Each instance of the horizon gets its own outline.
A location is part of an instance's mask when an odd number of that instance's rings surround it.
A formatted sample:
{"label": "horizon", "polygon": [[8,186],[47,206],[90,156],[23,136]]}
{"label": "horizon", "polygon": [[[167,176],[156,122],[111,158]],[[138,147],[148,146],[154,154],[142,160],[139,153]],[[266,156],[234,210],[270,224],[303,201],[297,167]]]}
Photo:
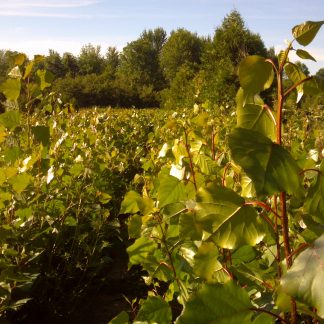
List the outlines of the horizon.
{"label": "horizon", "polygon": [[[245,0],[167,0],[163,1],[153,0],[145,0],[134,2],[130,0],[121,0],[113,4],[111,0],[10,0],[0,0],[0,14],[2,18],[0,24],[3,32],[0,36],[0,49],[18,51],[26,54],[30,57],[36,54],[48,55],[50,48],[61,55],[66,51],[78,56],[82,47],[88,44],[101,47],[101,54],[104,55],[108,47],[112,46],[121,51],[128,43],[137,39],[143,31],[160,27],[164,28],[169,35],[171,31],[180,28],[184,28],[201,36],[212,37],[216,28],[220,26],[225,16],[233,10],[237,10],[242,16],[248,29],[259,34],[267,48],[274,47],[277,52],[285,47],[285,40],[292,39],[291,30],[294,26],[308,20],[318,21],[324,19],[324,7],[321,0],[300,1],[296,5],[296,1],[288,0],[283,3],[278,0],[269,1]],[[313,75],[324,66],[324,36],[321,30],[316,40],[306,48],[315,58],[317,62],[303,60]],[[292,56],[293,61],[299,59]]]}

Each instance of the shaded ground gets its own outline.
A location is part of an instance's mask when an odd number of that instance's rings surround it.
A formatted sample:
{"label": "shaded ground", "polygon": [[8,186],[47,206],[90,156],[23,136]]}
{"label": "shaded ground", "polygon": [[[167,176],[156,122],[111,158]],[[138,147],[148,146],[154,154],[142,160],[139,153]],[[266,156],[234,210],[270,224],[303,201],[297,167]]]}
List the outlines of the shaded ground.
{"label": "shaded ground", "polygon": [[[17,324],[63,324],[67,323],[72,324],[76,323],[81,324],[106,324],[123,310],[127,311],[131,314],[131,308],[124,296],[131,300],[135,298],[146,298],[148,288],[141,277],[145,273],[141,271],[140,267],[134,267],[128,271],[128,256],[126,250],[126,246],[121,242],[112,246],[110,253],[112,260],[107,269],[103,269],[104,276],[103,277],[104,282],[101,284],[94,282],[93,288],[89,289],[84,297],[80,299],[72,312],[70,308],[65,309],[64,304],[64,298],[60,301],[61,307],[61,314],[54,313],[50,304],[40,304],[37,300],[37,296],[31,301],[22,307],[17,313],[13,313],[9,315],[7,320],[0,320],[0,323]],[[65,306],[69,307],[72,305],[67,302]]]}

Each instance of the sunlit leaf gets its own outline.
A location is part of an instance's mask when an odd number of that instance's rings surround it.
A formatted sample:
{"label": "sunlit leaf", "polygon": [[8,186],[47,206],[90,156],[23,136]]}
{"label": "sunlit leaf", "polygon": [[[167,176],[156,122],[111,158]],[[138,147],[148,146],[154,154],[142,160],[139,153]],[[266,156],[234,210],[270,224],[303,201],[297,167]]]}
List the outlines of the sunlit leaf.
{"label": "sunlit leaf", "polygon": [[304,205],[305,211],[311,215],[316,217],[316,220],[320,222],[322,224],[324,224],[324,169],[324,161],[322,161],[320,168],[320,172],[317,177],[315,184],[311,186],[307,193],[307,195],[306,200]]}
{"label": "sunlit leaf", "polygon": [[125,196],[123,200],[121,205],[120,214],[128,214],[126,213],[134,214],[138,212],[141,212],[141,214],[145,215],[151,212],[153,208],[153,202],[150,198],[146,197],[142,197],[141,195],[134,191],[129,191]]}
{"label": "sunlit leaf", "polygon": [[302,302],[317,309],[317,315],[324,319],[324,297],[323,293],[324,289],[324,234],[319,238],[309,247],[304,251],[300,253],[294,261],[293,265],[282,278],[281,282],[284,292]]}
{"label": "sunlit leaf", "polygon": [[12,78],[21,79],[22,76],[20,70],[18,66],[17,66],[12,69],[11,70],[8,74],[9,77]]}
{"label": "sunlit leaf", "polygon": [[129,264],[131,265],[140,264],[146,261],[147,257],[151,254],[153,254],[157,247],[156,243],[152,240],[146,237],[141,237],[136,240],[132,245],[127,248],[127,252],[129,256]]}
{"label": "sunlit leaf", "polygon": [[193,270],[198,276],[207,281],[211,280],[215,271],[222,269],[222,265],[217,259],[219,254],[218,249],[213,243],[209,243],[205,242],[199,247],[197,252],[194,257],[194,263]]}
{"label": "sunlit leaf", "polygon": [[123,311],[120,313],[110,321],[109,322],[108,324],[128,324],[129,322],[129,317],[126,311]]}
{"label": "sunlit leaf", "polygon": [[13,129],[20,125],[21,116],[19,112],[20,111],[13,110],[15,111],[10,111],[2,113],[0,116],[0,124],[1,124],[5,127],[12,130]]}
{"label": "sunlit leaf", "polygon": [[183,183],[178,179],[177,178],[167,174],[162,174],[158,177],[160,182],[158,189],[159,209],[169,204],[182,201],[186,199],[185,187]]}
{"label": "sunlit leaf", "polygon": [[250,309],[252,306],[248,293],[242,288],[236,285],[231,280],[223,285],[217,284],[205,284],[197,293],[192,296],[186,304],[184,310],[176,322],[178,324],[188,324],[215,323],[219,324],[240,323],[244,324],[251,323],[251,317],[253,313]]}
{"label": "sunlit leaf", "polygon": [[21,82],[19,79],[15,78],[8,78],[7,80],[3,82],[0,86],[0,90],[5,96],[8,100],[15,101],[17,100],[20,94],[21,86]]}
{"label": "sunlit leaf", "polygon": [[31,175],[24,173],[13,176],[8,181],[12,186],[13,190],[17,192],[18,193],[20,193],[26,189],[26,188],[31,182],[33,178]]}
{"label": "sunlit leaf", "polygon": [[135,319],[136,322],[141,321],[147,323],[163,323],[167,324],[172,322],[172,316],[171,309],[168,303],[159,296],[148,296],[146,300],[143,303]]}

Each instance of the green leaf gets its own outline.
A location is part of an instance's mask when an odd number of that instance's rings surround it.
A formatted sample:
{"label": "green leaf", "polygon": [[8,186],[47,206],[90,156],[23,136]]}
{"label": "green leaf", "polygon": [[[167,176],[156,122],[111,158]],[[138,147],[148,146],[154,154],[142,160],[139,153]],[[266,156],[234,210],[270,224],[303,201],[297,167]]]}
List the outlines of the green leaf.
{"label": "green leaf", "polygon": [[314,185],[309,188],[304,206],[305,211],[316,218],[315,220],[319,222],[324,225],[324,198],[323,200],[324,194],[324,161],[322,161],[320,168],[320,172],[317,177],[317,179]]}
{"label": "green leaf", "polygon": [[303,59],[307,59],[312,60],[316,62],[316,59],[306,51],[305,50],[297,49],[296,51],[296,55]]}
{"label": "green leaf", "polygon": [[73,227],[77,226],[78,222],[77,221],[74,217],[70,216],[67,216],[64,221],[64,225],[71,226],[69,227]]}
{"label": "green leaf", "polygon": [[255,245],[261,241],[265,234],[262,221],[253,207],[244,204],[244,199],[228,188],[222,187],[212,184],[205,188],[201,188],[198,192],[197,197],[196,215],[198,223],[203,223],[205,230],[211,234],[210,238],[219,246],[223,248],[234,249],[242,245]]}
{"label": "green leaf", "polygon": [[127,313],[128,312],[122,311],[120,314],[115,317],[110,321],[109,322],[108,324],[128,324],[129,322],[129,317]]}
{"label": "green leaf", "polygon": [[21,79],[22,76],[20,70],[18,66],[17,66],[13,68],[12,68],[10,72],[8,74],[9,77],[12,78]]}
{"label": "green leaf", "polygon": [[194,263],[193,270],[195,274],[206,281],[210,281],[213,277],[214,272],[222,269],[222,264],[217,260],[219,253],[217,248],[214,243],[209,242],[205,242],[198,248],[198,252],[194,255]]}
{"label": "green leaf", "polygon": [[[297,84],[298,83],[306,78],[306,76],[297,65],[294,64],[289,62],[284,67],[285,72],[290,80],[295,84]],[[297,102],[299,102],[302,97],[304,93],[304,83],[303,83],[296,87],[297,93]]]}
{"label": "green leaf", "polygon": [[254,56],[249,56],[242,61],[239,67],[238,73],[241,86],[247,93],[252,94],[256,94],[260,92],[269,88],[273,82],[274,74],[272,67],[273,66],[262,57],[257,55],[252,55]]}
{"label": "green leaf", "polygon": [[247,104],[243,107],[238,107],[237,112],[237,126],[243,128],[250,129],[260,133],[269,138],[273,140],[276,138],[276,127],[273,119],[270,114],[272,114],[266,109],[260,105],[251,104]]}
{"label": "green leaf", "polygon": [[10,178],[8,181],[12,186],[13,190],[17,192],[19,194],[26,189],[26,188],[31,182],[33,178],[31,175],[25,173],[21,173]]}
{"label": "green leaf", "polygon": [[316,22],[312,21],[307,21],[302,24],[294,26],[292,30],[292,34],[295,39],[296,39],[298,43],[304,46],[310,44],[315,37],[321,27],[324,23],[324,21],[320,21]]}
{"label": "green leaf", "polygon": [[127,223],[128,227],[128,234],[130,238],[139,238],[141,235],[142,217],[139,215],[135,214],[130,216]]}
{"label": "green leaf", "polygon": [[25,69],[25,72],[23,78],[24,80],[29,76],[32,71],[32,69],[34,65],[34,61],[30,61],[27,65]]}
{"label": "green leaf", "polygon": [[50,139],[50,130],[48,126],[43,126],[39,125],[39,126],[32,127],[32,132],[36,139],[37,140],[41,142],[43,146],[45,146],[49,145]]}
{"label": "green leaf", "polygon": [[153,207],[153,202],[150,198],[146,197],[143,197],[138,193],[134,191],[130,191],[128,192],[127,192],[121,205],[120,214],[134,214],[138,212],[139,212],[143,215],[145,215],[149,214],[152,210],[154,206]]}
{"label": "green leaf", "polygon": [[51,86],[51,82],[53,81],[54,77],[52,73],[46,70],[37,70],[37,72],[36,73],[39,79],[40,89],[43,90],[46,88]]}
{"label": "green leaf", "polygon": [[8,129],[12,130],[13,129],[20,125],[21,116],[19,112],[20,111],[14,110],[12,111],[8,111],[1,114],[0,115],[0,124],[1,124]]}
{"label": "green leaf", "polygon": [[21,87],[21,83],[19,79],[15,78],[9,78],[0,85],[0,90],[5,96],[8,100],[15,101],[17,100],[20,94]]}
{"label": "green leaf", "polygon": [[158,195],[159,203],[158,207],[161,208],[167,205],[172,203],[184,201],[186,198],[185,188],[184,184],[175,177],[172,176],[167,174],[161,174],[160,173],[159,178],[160,183],[158,189]]}
{"label": "green leaf", "polygon": [[26,56],[24,53],[19,53],[15,55],[14,58],[14,64],[20,66],[24,63],[27,57]]}
{"label": "green leaf", "polygon": [[179,231],[179,235],[181,239],[186,239],[188,238],[192,240],[201,240],[203,227],[201,223],[197,222],[196,217],[194,213],[188,212],[190,213],[181,214],[179,220],[179,227],[180,227]]}
{"label": "green leaf", "polygon": [[253,313],[250,309],[252,306],[247,292],[242,288],[236,285],[231,280],[223,285],[217,284],[205,284],[197,293],[193,295],[186,304],[183,312],[177,320],[177,324],[196,324],[207,323],[228,324],[232,324],[241,323],[239,324],[251,323],[251,318]]}
{"label": "green leaf", "polygon": [[140,264],[146,261],[147,258],[151,253],[152,255],[157,248],[157,246],[153,241],[146,237],[141,237],[136,240],[132,245],[127,248],[127,250],[129,257],[129,264],[131,265]]}
{"label": "green leaf", "polygon": [[324,289],[324,233],[313,244],[304,251],[300,253],[294,261],[293,265],[281,279],[281,284],[284,292],[302,302],[317,309],[318,316],[324,319],[324,297],[323,293]]}
{"label": "green leaf", "polygon": [[159,296],[149,296],[144,302],[141,307],[135,319],[136,322],[141,321],[147,323],[155,323],[168,324],[172,322],[172,316],[171,309],[168,303]]}
{"label": "green leaf", "polygon": [[235,128],[229,136],[229,145],[233,160],[242,167],[245,172],[253,181],[257,194],[262,195],[270,195],[284,191],[299,197],[303,196],[303,191],[299,174],[300,170],[297,164],[288,152],[281,146],[272,142],[270,139],[259,133],[251,130],[240,128]]}

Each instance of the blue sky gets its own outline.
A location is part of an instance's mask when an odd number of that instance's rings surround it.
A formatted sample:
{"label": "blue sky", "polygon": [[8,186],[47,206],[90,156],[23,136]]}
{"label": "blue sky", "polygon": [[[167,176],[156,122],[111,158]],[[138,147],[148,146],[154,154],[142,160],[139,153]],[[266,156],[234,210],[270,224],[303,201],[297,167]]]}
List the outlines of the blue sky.
{"label": "blue sky", "polygon": [[[38,54],[47,54],[50,48],[62,53],[66,51],[77,55],[84,44],[91,43],[95,45],[101,45],[103,55],[108,46],[115,46],[120,50],[129,42],[136,39],[144,29],[151,29],[162,26],[167,32],[182,27],[205,36],[214,34],[215,28],[220,25],[223,19],[231,10],[236,9],[242,14],[248,28],[260,34],[267,47],[273,46],[278,50],[285,46],[285,40],[291,39],[291,27],[307,20],[324,20],[324,0],[161,0],[0,0],[0,49],[21,50],[29,55]],[[324,26],[315,40],[307,49],[319,62],[313,64],[307,60],[307,64],[313,73],[324,66]]]}

